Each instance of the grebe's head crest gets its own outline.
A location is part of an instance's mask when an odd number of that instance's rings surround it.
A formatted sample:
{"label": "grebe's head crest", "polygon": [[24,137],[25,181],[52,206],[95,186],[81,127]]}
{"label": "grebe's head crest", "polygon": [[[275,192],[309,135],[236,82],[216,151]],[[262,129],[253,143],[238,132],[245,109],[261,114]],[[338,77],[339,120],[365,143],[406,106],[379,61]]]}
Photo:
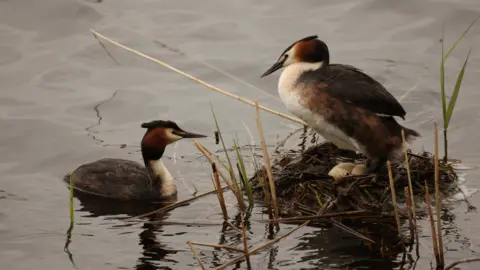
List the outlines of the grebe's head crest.
{"label": "grebe's head crest", "polygon": [[157,144],[164,147],[167,145],[177,141],[184,138],[202,138],[207,136],[200,134],[185,131],[178,126],[175,122],[167,120],[168,121],[160,120],[155,120],[148,122],[142,123],[141,127],[147,129],[144,139],[144,141],[149,141],[151,145],[152,143]]}
{"label": "grebe's head crest", "polygon": [[285,49],[282,53],[278,59],[261,77],[264,77],[270,74],[283,67],[288,66],[292,64],[301,62],[308,63],[329,64],[329,50],[327,45],[323,41],[319,40],[317,35],[313,35],[301,39],[295,42]]}
{"label": "grebe's head crest", "polygon": [[161,128],[169,128],[180,129],[176,123],[172,121],[168,120],[167,121],[161,120],[153,120],[153,121],[142,123],[141,127],[144,128],[150,129]]}

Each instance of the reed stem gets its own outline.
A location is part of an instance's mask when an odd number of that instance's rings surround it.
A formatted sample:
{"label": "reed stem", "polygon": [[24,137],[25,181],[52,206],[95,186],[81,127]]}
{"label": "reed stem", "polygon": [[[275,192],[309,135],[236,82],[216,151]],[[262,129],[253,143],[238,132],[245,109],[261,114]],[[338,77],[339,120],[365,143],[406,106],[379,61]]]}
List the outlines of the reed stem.
{"label": "reed stem", "polygon": [[244,249],[244,253],[247,260],[249,260],[249,253],[247,239],[245,228],[245,221],[244,214],[242,211],[241,215],[242,229],[242,234]]}
{"label": "reed stem", "polygon": [[427,205],[427,209],[429,214],[430,223],[432,232],[432,239],[434,254],[437,266],[440,266],[439,250],[438,249],[437,237],[435,229],[435,224],[431,207],[431,198],[428,189],[427,183],[425,181],[425,200]]}
{"label": "reed stem", "polygon": [[405,163],[407,171],[408,182],[409,190],[409,197],[411,201],[411,210],[413,218],[415,234],[415,240],[418,246],[419,240],[418,232],[417,228],[416,207],[415,201],[411,176],[410,166],[406,144],[406,140],[404,131],[402,128],[402,141],[405,158]]}
{"label": "reed stem", "polygon": [[249,206],[253,206],[254,202],[254,200],[251,185],[248,178],[246,169],[242,154],[237,142],[239,140],[234,140],[234,147],[236,151],[237,155],[237,159],[238,163],[237,164],[237,168],[241,177],[241,183],[243,183],[243,186],[247,196],[249,202]]}
{"label": "reed stem", "polygon": [[241,211],[245,211],[245,204],[242,191],[240,188],[240,186],[237,181],[233,168],[232,163],[229,156],[228,151],[225,145],[223,136],[223,132],[221,132],[216,116],[215,112],[212,105],[210,103],[211,107],[212,115],[213,115],[218,135],[222,144],[223,149],[228,162],[228,168],[229,174],[233,184],[233,188],[232,190],[236,198]]}
{"label": "reed stem", "polygon": [[390,184],[391,193],[393,206],[394,208],[394,213],[397,225],[397,228],[400,238],[403,239],[402,234],[401,228],[397,202],[396,200],[395,187],[393,179],[391,166],[391,162],[388,160],[387,162],[388,172]]}
{"label": "reed stem", "polygon": [[187,241],[187,243],[190,247],[192,252],[197,260],[199,264],[202,269],[202,270],[206,270],[205,266],[204,266],[199,257],[197,253],[196,252],[195,248],[193,246],[190,241]]}
{"label": "reed stem", "polygon": [[267,172],[270,188],[271,195],[272,197],[272,201],[274,208],[274,214],[275,218],[278,218],[279,214],[277,198],[276,193],[276,189],[274,181],[273,174],[271,170],[271,167],[269,155],[266,146],[263,130],[263,128],[260,116],[260,112],[258,104],[258,101],[255,102],[256,108],[256,112],[257,124],[260,136],[262,148],[264,156],[265,165]]}
{"label": "reed stem", "polygon": [[228,215],[227,211],[223,194],[223,192],[221,192],[221,185],[219,180],[219,176],[215,163],[212,164],[212,169],[213,173],[212,177],[215,185],[214,186],[217,190],[217,194],[218,198],[221,208],[223,216],[225,220],[228,220]]}
{"label": "reed stem", "polygon": [[260,176],[260,180],[264,190],[265,196],[265,201],[269,218],[271,220],[275,219],[274,218],[272,206],[272,202],[269,189],[268,183],[264,177],[262,176]]}
{"label": "reed stem", "polygon": [[70,181],[69,186],[70,190],[69,199],[69,210],[70,220],[71,224],[73,224],[75,219],[74,214],[73,204],[74,190],[74,183],[75,179],[74,175],[74,171],[72,172],[71,173],[69,179]]}
{"label": "reed stem", "polygon": [[443,241],[441,226],[441,202],[440,185],[439,180],[440,176],[439,171],[438,146],[438,125],[436,121],[434,123],[434,162],[435,178],[435,196],[436,206],[437,222],[438,244],[440,264],[443,268],[444,264]]}
{"label": "reed stem", "polygon": [[[207,159],[210,163],[211,165],[215,163],[212,157],[212,156],[211,152],[206,149],[202,144],[195,140],[194,139],[194,144],[197,148]],[[235,189],[229,181],[227,177],[219,170],[217,168],[217,171],[222,179],[233,192]]]}
{"label": "reed stem", "polygon": [[444,138],[444,157],[443,159],[444,163],[447,163],[448,159],[448,142],[447,133],[448,133],[447,129],[445,129],[443,130]]}
{"label": "reed stem", "polygon": [[[263,190],[265,195],[264,197],[268,215],[270,220],[274,219],[273,218],[273,214],[271,204],[271,199],[270,194],[268,189],[268,185],[264,179],[262,172],[259,168],[258,164],[256,161],[253,148],[253,136],[251,136],[252,138],[250,146],[250,152],[252,160],[252,162],[257,173],[259,180],[259,182]],[[270,230],[271,228],[271,232],[273,235],[273,226],[269,225]]]}
{"label": "reed stem", "polygon": [[411,243],[414,243],[415,235],[415,230],[412,216],[411,205],[411,199],[410,194],[407,187],[404,188],[404,193],[406,198],[407,208],[409,223],[409,224]]}

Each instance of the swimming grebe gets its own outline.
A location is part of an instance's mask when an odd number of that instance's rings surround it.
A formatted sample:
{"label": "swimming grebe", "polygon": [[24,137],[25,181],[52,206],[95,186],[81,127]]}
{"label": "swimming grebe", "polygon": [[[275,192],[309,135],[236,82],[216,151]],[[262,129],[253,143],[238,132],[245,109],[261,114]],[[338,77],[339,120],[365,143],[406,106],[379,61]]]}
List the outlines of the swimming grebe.
{"label": "swimming grebe", "polygon": [[[73,173],[74,189],[80,192],[102,197],[126,200],[152,200],[176,195],[176,186],[173,182],[173,178],[160,159],[161,159],[167,145],[184,138],[202,138],[207,136],[184,131],[175,123],[171,121],[157,120],[141,124],[141,128],[146,128],[147,130],[141,142],[141,151],[145,166],[133,161],[123,159],[105,158],[79,166]],[[70,173],[63,178],[65,182],[70,183]]]}
{"label": "swimming grebe", "polygon": [[304,121],[324,138],[340,148],[360,152],[373,161],[371,166],[367,169],[367,173],[377,172],[385,163],[387,159],[395,159],[400,157],[398,150],[402,146],[401,130],[404,129],[407,142],[420,135],[416,131],[404,127],[397,123],[394,116],[398,116],[404,119],[406,112],[396,99],[377,81],[353,66],[338,64],[330,64],[329,50],[326,44],[315,35],[304,38],[295,42],[282,53],[276,63],[271,66],[261,77],[266,76],[285,66],[278,83],[278,91],[281,99],[290,112]]}

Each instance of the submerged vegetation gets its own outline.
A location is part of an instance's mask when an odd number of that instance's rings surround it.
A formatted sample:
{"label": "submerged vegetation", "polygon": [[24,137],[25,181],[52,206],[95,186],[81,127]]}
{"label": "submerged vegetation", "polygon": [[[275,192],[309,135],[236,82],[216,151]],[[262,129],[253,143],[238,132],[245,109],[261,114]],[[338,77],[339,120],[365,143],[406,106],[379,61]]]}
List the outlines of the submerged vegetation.
{"label": "submerged vegetation", "polygon": [[[104,40],[172,70],[213,90],[255,107],[258,132],[260,136],[264,162],[263,167],[258,163],[251,147],[251,164],[255,170],[249,179],[246,165],[250,162],[243,157],[238,140],[232,140],[237,164],[231,159],[212,105],[212,112],[219,141],[225,154],[226,164],[204,146],[196,141],[194,143],[197,148],[206,158],[212,166],[212,181],[214,189],[146,214],[126,219],[125,221],[135,221],[155,213],[168,211],[209,194],[217,194],[219,207],[224,219],[224,226],[228,226],[237,231],[242,240],[242,247],[189,241],[187,243],[202,269],[206,269],[194,246],[210,247],[238,254],[214,269],[223,269],[244,259],[249,263],[249,256],[261,251],[306,225],[335,227],[361,240],[372,250],[388,258],[395,258],[400,253],[411,252],[414,245],[418,255],[418,242],[417,219],[428,217],[430,221],[434,254],[438,269],[450,269],[459,262],[446,266],[443,256],[443,243],[440,222],[441,203],[442,199],[457,190],[456,174],[447,160],[447,131],[458,96],[468,59],[468,54],[459,75],[450,100],[447,105],[445,86],[444,64],[449,55],[473,24],[469,27],[444,55],[442,39],[441,84],[445,156],[442,163],[438,158],[438,135],[436,122],[434,126],[435,153],[422,152],[414,154],[404,146],[405,163],[394,163],[388,162],[386,167],[375,175],[350,175],[340,178],[332,178],[328,172],[339,163],[347,161],[357,164],[365,163],[365,157],[350,151],[342,150],[327,142],[317,143],[315,133],[312,139],[313,146],[306,147],[307,136],[304,132],[300,150],[290,149],[271,157],[267,151],[262,125],[259,114],[260,109],[304,125],[303,121],[261,106],[254,102],[227,92],[200,80],[161,61],[118,43],[92,30],[93,35],[100,41]],[[249,245],[247,229],[253,204],[265,206],[269,219],[264,221],[268,224],[269,235],[266,241],[255,246]],[[232,191],[237,201],[238,211],[232,218],[234,225],[230,220],[223,193],[227,189]],[[281,223],[293,223],[299,225],[279,234]],[[430,192],[435,194],[435,205],[432,211]],[[408,230],[404,231],[402,222],[408,222]],[[421,206],[420,201],[424,201],[426,206]],[[227,185],[221,186],[220,179]],[[247,197],[248,207],[244,204]],[[470,259],[465,262],[480,259]]]}

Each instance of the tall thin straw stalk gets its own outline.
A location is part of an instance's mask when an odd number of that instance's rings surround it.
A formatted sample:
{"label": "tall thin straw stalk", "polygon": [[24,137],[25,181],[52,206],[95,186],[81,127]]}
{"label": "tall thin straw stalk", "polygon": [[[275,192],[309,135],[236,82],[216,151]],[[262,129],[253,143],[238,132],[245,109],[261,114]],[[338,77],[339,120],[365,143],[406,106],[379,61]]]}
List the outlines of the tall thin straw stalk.
{"label": "tall thin straw stalk", "polygon": [[187,240],[187,243],[190,247],[192,252],[197,260],[202,270],[206,270],[205,266],[204,265],[201,261],[201,260],[198,255],[195,249],[189,240],[188,242]]}
{"label": "tall thin straw stalk", "polygon": [[389,160],[387,161],[388,173],[389,177],[390,185],[392,200],[393,205],[394,209],[395,219],[396,217],[397,228],[400,238],[403,239],[402,234],[399,215],[398,211],[398,207],[396,199],[395,188],[393,177],[392,174],[391,163]]}
{"label": "tall thin straw stalk", "polygon": [[405,164],[407,171],[409,194],[409,196],[411,200],[411,210],[413,218],[415,233],[415,240],[418,246],[419,240],[418,231],[417,227],[416,210],[416,206],[413,191],[413,187],[412,183],[410,167],[407,150],[405,134],[404,130],[402,128],[402,143],[404,152],[405,160]]}
{"label": "tall thin straw stalk", "polygon": [[245,204],[242,192],[237,180],[235,176],[234,170],[229,156],[228,151],[225,145],[223,137],[223,133],[220,129],[213,106],[210,103],[212,113],[219,136],[224,151],[229,165],[228,169],[233,185],[233,192],[237,199],[237,201],[241,211],[245,211]]}
{"label": "tall thin straw stalk", "polygon": [[410,194],[407,187],[404,188],[404,193],[406,198],[407,208],[408,217],[409,221],[409,225],[411,242],[414,243],[415,235],[415,230],[412,216],[411,205],[411,199]]}
{"label": "tall thin straw stalk", "polygon": [[266,146],[263,130],[263,128],[260,116],[260,110],[258,104],[258,99],[255,103],[256,107],[256,115],[258,128],[261,140],[261,143],[264,156],[265,165],[267,172],[269,180],[270,187],[270,191],[272,196],[272,202],[274,206],[274,213],[276,219],[279,215],[278,204],[276,193],[276,189],[274,181],[273,174],[271,170],[271,167],[269,155]]}
{"label": "tall thin straw stalk", "polygon": [[225,220],[228,220],[228,215],[225,203],[225,199],[224,198],[223,193],[221,190],[221,185],[219,180],[219,176],[215,163],[213,163],[212,166],[212,170],[213,174],[212,175],[213,181],[215,186],[214,186],[217,190],[217,194],[219,202],[221,207],[222,213],[224,217]]}
{"label": "tall thin straw stalk", "polygon": [[441,204],[440,185],[439,180],[440,176],[439,169],[438,146],[438,126],[436,120],[434,123],[434,159],[435,181],[435,195],[436,207],[437,221],[438,243],[440,264],[443,266],[444,265],[443,244],[443,240],[441,228]]}
{"label": "tall thin straw stalk", "polygon": [[[207,149],[200,143],[198,141],[194,140],[194,144],[197,148],[207,159],[211,165],[215,163],[212,157],[212,156],[211,152]],[[233,192],[235,188],[232,185],[226,176],[217,168],[217,171],[222,179]]]}
{"label": "tall thin straw stalk", "polygon": [[426,181],[424,185],[425,187],[425,201],[427,205],[427,209],[429,214],[430,224],[432,232],[432,241],[434,254],[437,266],[441,265],[440,261],[438,245],[437,238],[437,236],[435,228],[435,224],[432,211],[431,204],[431,199],[427,184]]}
{"label": "tall thin straw stalk", "polygon": [[247,239],[245,227],[245,219],[243,211],[241,214],[242,230],[242,234],[244,249],[244,253],[247,260],[248,262],[249,258],[249,253]]}

